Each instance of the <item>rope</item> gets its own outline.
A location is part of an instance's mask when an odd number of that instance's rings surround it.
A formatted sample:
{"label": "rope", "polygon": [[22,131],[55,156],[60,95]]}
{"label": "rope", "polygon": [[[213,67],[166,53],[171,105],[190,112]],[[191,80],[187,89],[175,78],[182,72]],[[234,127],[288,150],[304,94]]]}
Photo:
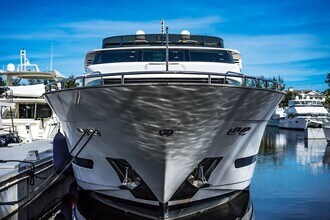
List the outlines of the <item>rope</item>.
{"label": "rope", "polygon": [[[72,158],[72,153],[76,148],[79,144],[83,138],[89,132],[85,131],[83,134],[70,152],[66,159],[60,164],[62,165],[67,162],[68,162],[66,166],[64,168],[57,176],[55,171],[43,182],[33,191],[21,200],[28,200],[24,203],[14,211],[4,218],[4,219],[8,219],[21,210],[29,205],[42,194],[54,184],[63,174],[71,165],[71,164],[76,156],[77,157],[85,147],[97,131],[95,129],[90,135],[90,136],[75,156],[73,157]],[[40,192],[36,192],[39,191],[40,189]],[[45,186],[45,187],[42,186],[46,185]]]}

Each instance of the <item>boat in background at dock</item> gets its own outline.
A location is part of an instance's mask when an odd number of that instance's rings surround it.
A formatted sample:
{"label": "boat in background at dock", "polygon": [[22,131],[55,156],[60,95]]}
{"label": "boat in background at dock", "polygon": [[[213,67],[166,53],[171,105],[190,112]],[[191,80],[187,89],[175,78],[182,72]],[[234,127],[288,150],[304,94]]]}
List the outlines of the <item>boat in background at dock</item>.
{"label": "boat in background at dock", "polygon": [[329,144],[330,142],[330,123],[329,121],[325,121],[327,122],[324,122],[322,127],[324,132],[325,137],[327,140]]}
{"label": "boat in background at dock", "polygon": [[[52,207],[44,201],[50,201],[62,196],[67,192],[72,181],[69,177],[58,175],[54,169],[53,160],[53,138],[59,129],[59,124],[47,103],[42,96],[45,86],[42,81],[47,80],[55,81],[60,75],[57,71],[47,72],[41,72],[36,64],[30,64],[26,57],[26,51],[21,49],[20,54],[21,63],[16,70],[14,64],[8,64],[7,71],[0,74],[6,77],[7,86],[1,87],[1,92],[0,105],[1,109],[0,128],[0,219],[40,219],[43,212]],[[35,80],[40,84],[15,86],[14,82],[21,79],[28,79]]]}
{"label": "boat in background at dock", "polygon": [[280,119],[278,127],[281,128],[291,129],[304,130],[308,128],[321,128],[324,121],[327,120],[329,114],[322,104],[325,100],[317,99],[312,99],[308,96],[305,98],[301,98],[301,99],[297,96],[294,100],[290,100],[287,109],[283,112],[287,114],[285,117]]}
{"label": "boat in background at dock", "polygon": [[[15,70],[14,64],[7,64],[7,71],[0,73],[2,75],[6,77],[6,83],[7,85],[1,88],[2,93],[0,96],[0,101],[3,102],[12,103],[12,107],[3,108],[1,109],[2,121],[5,127],[10,128],[14,131],[17,131],[22,138],[24,142],[30,142],[36,139],[49,139],[54,137],[59,127],[59,123],[56,117],[42,96],[44,92],[45,84],[51,81],[57,80],[64,77],[57,71],[53,70],[49,72],[41,72],[36,64],[31,64],[27,58],[25,49],[20,51],[20,63]],[[21,79],[35,81],[33,85],[15,85],[15,82],[21,81]]]}
{"label": "boat in background at dock", "polygon": [[276,127],[280,126],[279,125],[279,122],[280,120],[285,118],[286,114],[285,112],[284,114],[284,111],[285,109],[281,107],[277,107],[271,117],[267,124],[267,126]]}

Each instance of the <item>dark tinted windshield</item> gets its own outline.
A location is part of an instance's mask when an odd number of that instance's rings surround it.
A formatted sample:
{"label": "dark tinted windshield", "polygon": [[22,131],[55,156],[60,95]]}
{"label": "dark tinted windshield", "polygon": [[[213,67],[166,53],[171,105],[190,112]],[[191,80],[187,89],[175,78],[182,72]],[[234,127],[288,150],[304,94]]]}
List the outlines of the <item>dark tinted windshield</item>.
{"label": "dark tinted windshield", "polygon": [[[166,59],[166,49],[135,49],[133,50],[121,50],[101,51],[97,52],[94,57],[93,64],[109,63],[124,62],[136,62],[140,61],[145,62],[164,62]],[[175,62],[176,61],[183,61],[206,62],[234,63],[232,56],[229,51],[217,50],[206,50],[184,49],[169,49],[169,61]]]}
{"label": "dark tinted windshield", "polygon": [[230,63],[232,62],[232,58],[231,60],[227,51],[211,50],[189,50],[190,57],[190,61],[210,62],[219,62]]}
{"label": "dark tinted windshield", "polygon": [[95,55],[93,63],[95,64],[106,63],[126,62],[133,62],[138,61],[138,59],[137,50],[114,50],[112,51],[103,51],[100,53],[98,53]]}
{"label": "dark tinted windshield", "polygon": [[[153,62],[161,62],[166,61],[166,51],[163,49],[144,49],[142,53],[142,61]],[[184,61],[183,51],[182,49],[174,50],[170,49],[172,50],[169,50],[169,61]]]}

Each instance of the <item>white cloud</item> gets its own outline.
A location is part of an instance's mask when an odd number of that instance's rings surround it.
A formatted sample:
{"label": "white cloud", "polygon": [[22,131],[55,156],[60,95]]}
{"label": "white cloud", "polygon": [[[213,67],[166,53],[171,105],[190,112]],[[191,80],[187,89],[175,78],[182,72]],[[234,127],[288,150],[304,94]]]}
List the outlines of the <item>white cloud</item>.
{"label": "white cloud", "polygon": [[[104,35],[108,36],[112,35],[135,34],[136,31],[140,29],[144,30],[147,33],[161,33],[161,20],[143,21],[138,21],[106,20],[90,20],[88,21],[77,22],[60,24],[55,27],[60,28],[72,31],[79,34],[98,33],[98,35]],[[212,17],[190,18],[185,18],[165,20],[165,26],[169,26],[171,32],[177,32],[186,29],[195,31],[206,30],[212,26],[212,25],[220,23],[223,20],[218,16],[210,16]]]}
{"label": "white cloud", "polygon": [[[100,38],[117,35],[134,34],[139,29],[143,30],[147,33],[161,33],[161,27],[160,20],[144,21],[135,21],[113,20],[88,20],[79,22],[63,23],[49,26],[41,27],[40,30],[30,30],[15,34],[1,34],[0,39],[25,40],[64,40],[77,39]],[[171,33],[176,33],[180,32],[184,29],[188,29],[192,32],[201,33],[210,31],[213,25],[220,23],[223,20],[218,16],[211,16],[209,17],[191,18],[189,17],[185,18],[165,20],[165,25],[168,26]]]}
{"label": "white cloud", "polygon": [[240,51],[241,51],[242,55],[246,62],[252,65],[261,64],[278,64],[291,62],[295,62],[303,60],[319,59],[325,57],[330,56],[330,50],[321,50],[317,49],[318,39],[314,36],[310,34],[283,34],[281,35],[269,35],[249,36],[235,35],[225,36],[225,43],[227,46],[234,47]]}

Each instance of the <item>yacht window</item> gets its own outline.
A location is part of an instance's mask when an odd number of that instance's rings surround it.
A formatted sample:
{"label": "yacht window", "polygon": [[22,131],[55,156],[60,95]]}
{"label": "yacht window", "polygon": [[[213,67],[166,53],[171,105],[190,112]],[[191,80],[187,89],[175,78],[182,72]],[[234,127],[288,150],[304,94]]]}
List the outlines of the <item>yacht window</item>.
{"label": "yacht window", "polygon": [[184,55],[183,50],[169,50],[169,61],[184,61]]}
{"label": "yacht window", "polygon": [[191,61],[206,62],[214,62],[229,63],[233,63],[233,61],[230,57],[227,51],[213,50],[191,50],[189,51],[190,55],[190,59]]}
{"label": "yacht window", "polygon": [[37,107],[36,117],[37,119],[42,118],[47,118],[51,117],[52,113],[51,108],[46,104],[41,104],[40,106],[40,103]]}
{"label": "yacht window", "polygon": [[158,62],[165,61],[166,56],[165,51],[166,50],[143,50],[142,61],[151,61]]}
{"label": "yacht window", "polygon": [[19,104],[19,118],[34,118],[35,108],[35,104]]}
{"label": "yacht window", "polygon": [[138,60],[137,50],[114,50],[112,51],[107,51],[101,52],[96,54],[94,58],[93,64],[109,63],[122,62],[133,62]]}
{"label": "yacht window", "polygon": [[[111,63],[124,62],[136,62],[140,61],[147,62],[164,62],[166,59],[166,49],[156,49],[130,49],[118,50],[102,51],[97,52],[94,57],[93,64]],[[229,51],[221,50],[210,50],[202,49],[204,50],[192,49],[175,49],[171,48],[173,49],[169,49],[169,61],[174,62],[185,61],[206,62],[229,63],[235,63]]]}
{"label": "yacht window", "polygon": [[[166,60],[166,50],[162,49],[154,50],[156,49],[145,49],[147,50],[143,50],[142,57],[142,61],[153,62],[162,62]],[[169,50],[169,61],[184,61],[184,54],[182,49],[173,49]]]}
{"label": "yacht window", "polygon": [[[51,108],[46,104],[38,104],[36,107],[36,104],[19,104],[19,118],[31,118],[35,119],[46,118],[51,117],[52,113]],[[36,109],[34,108],[37,107]]]}

